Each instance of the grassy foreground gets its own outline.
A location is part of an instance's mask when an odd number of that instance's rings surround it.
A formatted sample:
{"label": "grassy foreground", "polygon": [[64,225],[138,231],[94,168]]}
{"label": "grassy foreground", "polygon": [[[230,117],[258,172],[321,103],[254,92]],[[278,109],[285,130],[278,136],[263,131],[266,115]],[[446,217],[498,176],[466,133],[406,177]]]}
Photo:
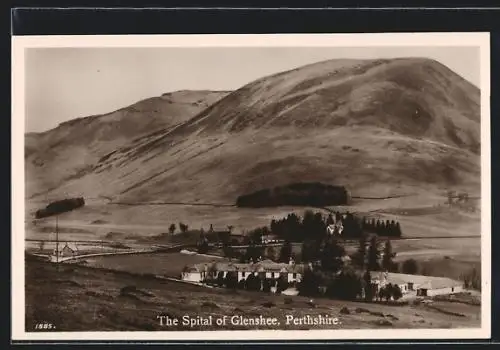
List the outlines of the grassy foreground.
{"label": "grassy foreground", "polygon": [[[292,297],[204,287],[155,278],[151,275],[143,275],[72,265],[60,266],[59,271],[56,266],[42,262],[26,260],[26,332],[36,331],[35,324],[43,322],[52,323],[56,331],[160,331],[236,329],[317,329],[321,328],[338,329],[389,328],[440,328],[479,327],[481,306],[477,304],[443,300],[435,301],[430,307],[423,304],[399,306],[321,299],[315,299],[312,304],[308,298],[298,296]],[[245,318],[275,317],[280,325],[251,326],[237,325],[229,323],[224,326],[206,325],[184,326],[181,319],[186,315],[192,318],[212,316],[213,319],[225,316],[241,315]],[[320,326],[287,324],[287,314],[296,317],[326,315],[338,318],[340,323]],[[172,319],[176,318],[181,321],[178,326],[161,326],[157,316],[167,316]]]}

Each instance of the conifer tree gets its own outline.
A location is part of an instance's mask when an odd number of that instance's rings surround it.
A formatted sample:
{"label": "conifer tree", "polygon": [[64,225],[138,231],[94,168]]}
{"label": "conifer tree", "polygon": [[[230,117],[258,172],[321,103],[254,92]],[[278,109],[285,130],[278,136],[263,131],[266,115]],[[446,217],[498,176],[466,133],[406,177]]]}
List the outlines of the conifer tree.
{"label": "conifer tree", "polygon": [[393,259],[396,255],[397,254],[393,253],[392,248],[391,241],[388,239],[385,244],[383,257],[382,262],[382,266],[383,270],[393,272],[397,269],[397,265],[394,263]]}
{"label": "conifer tree", "polygon": [[380,270],[379,260],[380,256],[380,255],[377,238],[376,236],[372,236],[368,252],[368,269],[371,271],[376,271]]}
{"label": "conifer tree", "polygon": [[357,266],[361,268],[364,268],[366,259],[366,255],[367,251],[366,246],[367,243],[365,235],[361,235],[359,239],[359,243],[358,248],[356,252],[353,257],[353,263]]}

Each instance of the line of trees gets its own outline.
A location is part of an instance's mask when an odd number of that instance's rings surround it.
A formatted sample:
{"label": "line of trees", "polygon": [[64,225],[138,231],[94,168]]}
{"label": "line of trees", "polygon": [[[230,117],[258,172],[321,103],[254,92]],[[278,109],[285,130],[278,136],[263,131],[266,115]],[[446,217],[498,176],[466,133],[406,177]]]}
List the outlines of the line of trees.
{"label": "line of trees", "polygon": [[284,218],[278,220],[273,219],[270,224],[270,230],[265,227],[260,228],[254,231],[254,239],[258,239],[260,235],[271,232],[279,237],[279,238],[293,242],[302,242],[308,239],[313,240],[323,240],[327,234],[327,226],[337,223],[341,223],[342,229],[341,236],[345,238],[358,238],[362,236],[366,233],[374,233],[380,236],[393,237],[402,237],[402,232],[400,224],[396,221],[368,219],[365,217],[360,218],[349,212],[343,213],[338,212],[331,213],[326,217],[320,212],[314,212],[311,210],[306,210],[302,219],[296,213],[290,213]]}
{"label": "line of trees", "polygon": [[401,229],[399,222],[386,220],[385,222],[382,220],[369,219],[363,218],[362,223],[362,228],[364,232],[374,233],[380,236],[393,237],[401,237],[402,234]]}

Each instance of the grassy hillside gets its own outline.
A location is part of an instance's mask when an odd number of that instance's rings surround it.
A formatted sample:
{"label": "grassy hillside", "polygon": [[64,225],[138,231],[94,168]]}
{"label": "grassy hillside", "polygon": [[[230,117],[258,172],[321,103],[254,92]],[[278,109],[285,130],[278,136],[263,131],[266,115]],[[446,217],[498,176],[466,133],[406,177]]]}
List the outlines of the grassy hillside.
{"label": "grassy hillside", "polygon": [[[241,315],[249,318],[260,317],[275,317],[281,322],[279,326],[260,327],[263,329],[316,329],[321,328],[340,329],[383,328],[424,328],[477,327],[480,323],[480,306],[440,301],[438,307],[432,308],[422,305],[393,306],[324,299],[316,299],[312,305],[307,297],[287,297],[256,292],[234,291],[223,289],[213,289],[176,282],[157,279],[151,276],[117,272],[74,266],[62,266],[58,272],[55,266],[44,263],[27,261],[26,268],[26,332],[34,331],[34,325],[39,322],[53,323],[57,331],[162,331],[236,329],[256,329],[257,327],[227,325],[223,327],[160,327],[157,316],[161,315],[181,318],[185,315],[209,317]],[[339,318],[341,325],[324,325],[320,327],[286,324],[286,315],[303,316],[315,316],[321,314]]]}
{"label": "grassy hillside", "polygon": [[479,191],[480,173],[479,146],[480,138],[478,89],[435,60],[416,59],[369,60],[333,60],[311,65],[257,80],[226,96],[183,124],[138,138],[97,161],[87,163],[86,173],[59,182],[58,187],[43,196],[80,195],[95,197],[103,195],[124,201],[178,201],[234,203],[238,195],[295,182],[316,182],[347,187],[353,196],[364,195],[386,196],[413,193],[441,193],[447,189],[466,190],[475,194]]}
{"label": "grassy hillside", "polygon": [[107,114],[91,116],[72,120],[62,123],[54,129],[40,133],[28,133],[25,137],[25,152],[27,183],[27,195],[30,196],[58,186],[66,181],[82,176],[90,171],[94,163],[105,158],[116,149],[125,145],[134,139],[159,130],[167,130],[172,127],[187,120],[227,94],[229,92],[201,91],[178,91],[140,101],[132,105]]}

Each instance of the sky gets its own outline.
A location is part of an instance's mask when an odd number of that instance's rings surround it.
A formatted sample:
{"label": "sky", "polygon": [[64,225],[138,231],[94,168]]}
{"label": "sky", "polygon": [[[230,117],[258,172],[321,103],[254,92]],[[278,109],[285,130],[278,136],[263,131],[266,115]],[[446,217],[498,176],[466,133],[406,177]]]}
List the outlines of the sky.
{"label": "sky", "polygon": [[480,59],[478,47],[398,47],[297,47],[254,47],[158,48],[31,48],[26,50],[25,60],[25,110],[26,132],[39,132],[54,128],[60,123],[68,120],[87,116],[107,113],[132,104],[143,99],[178,90],[235,90],[252,81],[262,77],[324,60],[342,58],[365,59],[407,57],[426,57],[439,61],[475,85],[480,87]]}

